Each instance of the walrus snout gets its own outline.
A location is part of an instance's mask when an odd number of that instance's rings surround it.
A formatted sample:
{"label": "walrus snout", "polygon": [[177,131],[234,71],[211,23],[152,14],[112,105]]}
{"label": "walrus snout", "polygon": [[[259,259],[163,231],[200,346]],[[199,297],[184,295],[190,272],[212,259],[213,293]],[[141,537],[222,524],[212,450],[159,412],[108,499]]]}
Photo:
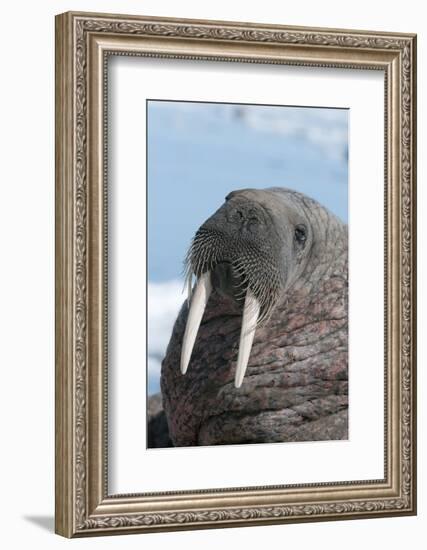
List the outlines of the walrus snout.
{"label": "walrus snout", "polygon": [[[269,317],[284,287],[286,279],[286,266],[281,260],[281,243],[277,235],[268,224],[269,213],[259,200],[257,202],[252,189],[250,197],[243,191],[228,197],[225,202],[197,231],[190,247],[186,260],[187,274],[189,314],[183,341],[181,360],[181,373],[186,373],[202,318],[211,293],[214,289],[224,296],[232,297],[239,305],[243,305],[241,332],[235,379],[235,387],[241,386],[248,362],[256,327]],[[192,284],[193,274],[197,280],[193,289]]]}

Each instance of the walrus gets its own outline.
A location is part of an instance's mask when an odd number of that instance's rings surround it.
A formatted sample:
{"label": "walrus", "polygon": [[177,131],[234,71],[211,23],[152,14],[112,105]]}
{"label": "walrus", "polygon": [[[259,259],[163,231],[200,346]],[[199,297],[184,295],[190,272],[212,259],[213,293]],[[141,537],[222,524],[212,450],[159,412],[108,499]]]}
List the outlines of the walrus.
{"label": "walrus", "polygon": [[348,226],[312,198],[291,189],[274,187],[265,189],[244,189],[230,192],[223,205],[196,231],[187,255],[186,264],[189,295],[178,315],[161,369],[161,390],[170,439],[174,446],[184,446],[348,439]]}

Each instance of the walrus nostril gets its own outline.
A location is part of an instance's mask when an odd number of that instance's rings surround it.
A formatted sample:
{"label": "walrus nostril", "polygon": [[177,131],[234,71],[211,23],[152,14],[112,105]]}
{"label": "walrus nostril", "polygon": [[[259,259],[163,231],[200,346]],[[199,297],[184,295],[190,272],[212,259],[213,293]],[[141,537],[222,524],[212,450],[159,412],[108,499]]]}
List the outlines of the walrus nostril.
{"label": "walrus nostril", "polygon": [[246,212],[242,209],[244,208],[238,207],[240,208],[235,208],[231,209],[231,210],[228,217],[228,221],[234,224],[238,224],[239,225],[243,223],[245,221],[246,217]]}
{"label": "walrus nostril", "polygon": [[258,227],[262,224],[264,217],[263,212],[257,207],[250,202],[246,203],[239,202],[237,205],[230,205],[226,212],[226,219],[228,223],[233,229],[244,230],[251,232],[256,232]]}

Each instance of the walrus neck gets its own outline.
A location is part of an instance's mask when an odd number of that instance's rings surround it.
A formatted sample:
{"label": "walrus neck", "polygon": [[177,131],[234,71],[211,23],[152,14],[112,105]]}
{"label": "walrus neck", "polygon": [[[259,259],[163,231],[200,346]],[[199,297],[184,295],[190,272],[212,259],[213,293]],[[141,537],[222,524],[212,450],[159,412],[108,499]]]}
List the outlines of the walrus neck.
{"label": "walrus neck", "polygon": [[[271,319],[269,325],[281,327],[284,333],[288,335],[294,333],[299,345],[303,345],[307,335],[306,326],[311,324],[315,330],[319,330],[323,333],[332,332],[338,327],[344,327],[347,323],[347,284],[347,251],[338,244],[337,249],[329,256],[328,263],[319,263],[313,270],[307,271],[286,292]],[[302,335],[301,339],[296,336],[299,331]]]}

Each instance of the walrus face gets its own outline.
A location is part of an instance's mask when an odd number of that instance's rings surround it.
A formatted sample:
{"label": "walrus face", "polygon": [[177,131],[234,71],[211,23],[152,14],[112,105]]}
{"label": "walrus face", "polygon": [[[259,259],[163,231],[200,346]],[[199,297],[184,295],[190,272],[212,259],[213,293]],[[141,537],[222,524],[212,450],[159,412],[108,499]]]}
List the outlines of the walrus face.
{"label": "walrus face", "polygon": [[[226,198],[226,202],[198,229],[188,252],[186,262],[190,309],[183,342],[181,360],[181,372],[186,372],[203,313],[212,290],[230,298],[243,308],[241,334],[235,381],[235,386],[240,388],[246,369],[256,327],[268,319],[283,294],[302,271],[310,251],[313,238],[311,226],[303,211],[292,205],[279,200],[273,191],[246,189],[230,193]],[[197,280],[194,291],[191,287],[194,274]]]}

